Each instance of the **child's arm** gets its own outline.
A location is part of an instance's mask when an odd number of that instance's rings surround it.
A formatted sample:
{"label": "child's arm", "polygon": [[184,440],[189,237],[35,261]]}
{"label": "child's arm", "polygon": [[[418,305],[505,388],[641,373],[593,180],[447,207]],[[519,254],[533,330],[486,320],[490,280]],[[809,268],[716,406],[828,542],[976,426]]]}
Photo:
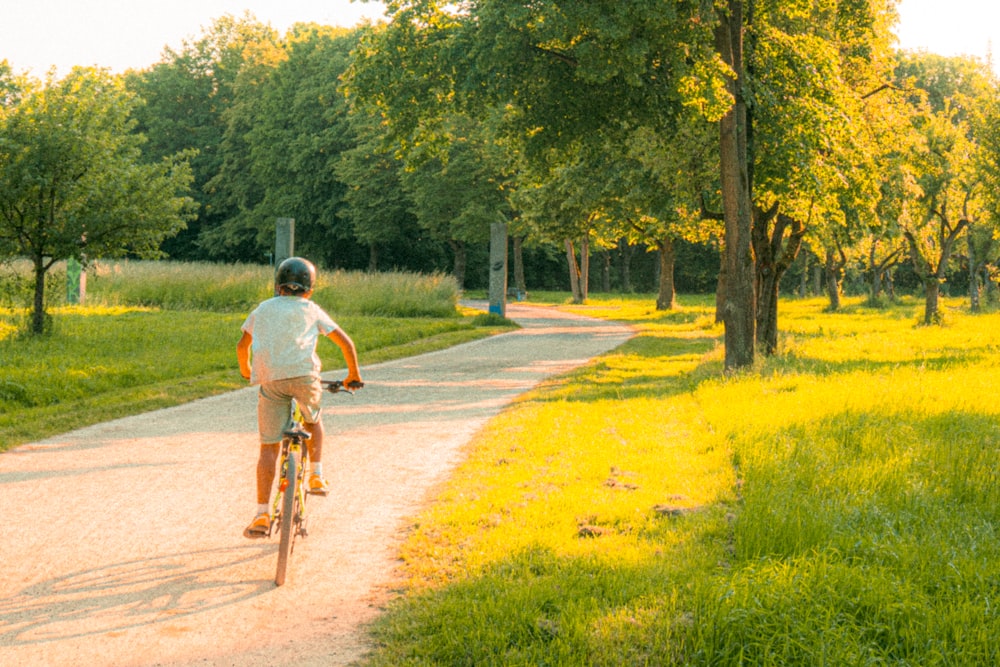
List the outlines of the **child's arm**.
{"label": "child's arm", "polygon": [[358,359],[356,349],[353,340],[343,330],[338,328],[326,336],[340,348],[348,369],[348,374],[344,381],[345,387],[356,382],[362,382],[360,374]]}
{"label": "child's arm", "polygon": [[250,349],[252,342],[252,336],[244,330],[241,338],[237,344],[237,355],[241,376],[249,381],[251,375]]}

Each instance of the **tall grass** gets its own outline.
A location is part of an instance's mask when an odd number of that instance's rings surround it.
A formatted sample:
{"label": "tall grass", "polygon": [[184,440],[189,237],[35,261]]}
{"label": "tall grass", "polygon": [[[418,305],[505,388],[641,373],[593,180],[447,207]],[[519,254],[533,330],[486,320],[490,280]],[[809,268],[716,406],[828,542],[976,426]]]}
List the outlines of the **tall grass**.
{"label": "tall grass", "polygon": [[584,312],[633,322],[641,334],[612,354],[535,392],[491,423],[469,449],[467,459],[429,508],[416,518],[402,550],[407,591],[377,624],[371,665],[583,665],[980,665],[1000,663],[1000,410],[994,390],[1000,355],[995,339],[1000,314],[969,316],[951,301],[947,327],[917,327],[921,305],[911,301],[875,311],[849,299],[843,313],[826,313],[823,300],[782,302],[782,352],[751,373],[722,377],[722,349],[709,302],[699,302],[669,314],[656,313],[647,301],[592,302]]}
{"label": "tall grass", "polygon": [[[210,310],[220,312],[248,311],[273,294],[273,271],[271,267],[255,265],[222,265],[206,263],[129,261],[96,264],[89,273],[88,294],[106,304],[148,306],[174,310]],[[439,274],[423,275],[398,272],[376,273],[325,271],[320,269],[313,299],[332,313],[394,317],[438,317],[455,316],[459,288],[452,277]]]}

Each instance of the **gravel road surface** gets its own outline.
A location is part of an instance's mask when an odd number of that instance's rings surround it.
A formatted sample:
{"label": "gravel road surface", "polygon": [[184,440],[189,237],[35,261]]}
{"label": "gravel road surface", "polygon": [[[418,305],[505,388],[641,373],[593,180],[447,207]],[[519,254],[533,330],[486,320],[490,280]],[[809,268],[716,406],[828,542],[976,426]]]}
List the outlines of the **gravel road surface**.
{"label": "gravel road surface", "polygon": [[197,666],[348,665],[367,650],[362,626],[376,616],[393,582],[394,557],[402,529],[459,460],[464,446],[484,423],[517,396],[549,376],[569,370],[621,344],[632,334],[625,327],[540,307],[511,304],[506,314],[525,328],[439,352],[377,365],[361,367],[367,386],[355,395],[331,395],[323,400],[327,439],[323,464],[333,492],[310,503],[310,535],[296,544],[285,586],[274,587],[277,539],[249,541],[241,533],[255,511],[254,479],[257,451],[254,388],[250,388],[176,407],[90,427],[0,454],[0,514],[4,519],[0,557],[0,664],[20,666]]}

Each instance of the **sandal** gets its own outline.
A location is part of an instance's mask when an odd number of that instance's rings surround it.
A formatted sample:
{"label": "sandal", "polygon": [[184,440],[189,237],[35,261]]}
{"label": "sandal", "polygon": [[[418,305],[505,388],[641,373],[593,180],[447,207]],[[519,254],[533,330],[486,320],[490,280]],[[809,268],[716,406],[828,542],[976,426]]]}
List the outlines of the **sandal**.
{"label": "sandal", "polygon": [[244,531],[244,536],[252,539],[268,537],[270,533],[270,518],[268,514],[258,514],[248,527]]}

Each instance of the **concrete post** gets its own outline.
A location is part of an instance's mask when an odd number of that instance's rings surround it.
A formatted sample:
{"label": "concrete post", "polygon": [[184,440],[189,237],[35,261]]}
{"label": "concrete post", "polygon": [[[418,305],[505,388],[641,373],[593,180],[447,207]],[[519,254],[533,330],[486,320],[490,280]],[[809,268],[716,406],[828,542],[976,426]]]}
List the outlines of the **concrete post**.
{"label": "concrete post", "polygon": [[278,218],[276,222],[275,248],[274,257],[274,266],[277,267],[284,260],[290,257],[294,256],[294,219],[290,218]]}
{"label": "concrete post", "polygon": [[491,223],[490,229],[489,274],[489,312],[505,317],[507,282],[507,225],[501,222]]}

